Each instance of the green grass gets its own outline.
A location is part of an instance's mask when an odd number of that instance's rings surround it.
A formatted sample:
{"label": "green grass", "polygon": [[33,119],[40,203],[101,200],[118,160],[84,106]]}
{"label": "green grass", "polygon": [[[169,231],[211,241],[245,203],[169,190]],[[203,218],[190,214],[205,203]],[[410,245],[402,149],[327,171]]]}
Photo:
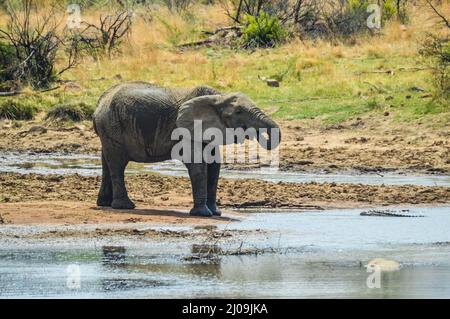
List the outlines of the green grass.
{"label": "green grass", "polygon": [[29,101],[23,100],[8,99],[3,101],[0,100],[0,119],[23,120],[29,120],[33,119],[37,111],[37,107]]}
{"label": "green grass", "polygon": [[[38,109],[46,112],[57,105],[70,105],[82,103],[93,106],[102,92],[112,85],[127,80],[151,80],[163,86],[180,87],[191,87],[201,84],[207,84],[226,92],[240,91],[248,95],[263,109],[273,111],[272,115],[277,119],[314,119],[327,123],[338,123],[354,117],[371,114],[382,116],[386,110],[396,121],[405,122],[425,119],[429,123],[436,121],[443,125],[448,124],[448,116],[450,109],[449,101],[435,101],[431,98],[422,98],[423,93],[410,90],[414,86],[422,88],[427,92],[433,92],[431,74],[426,70],[411,72],[399,71],[399,68],[410,68],[417,67],[417,58],[413,56],[385,56],[369,54],[355,58],[336,56],[328,52],[314,57],[304,55],[300,52],[290,52],[285,47],[275,49],[257,50],[255,52],[208,48],[180,53],[164,49],[158,54],[168,54],[168,57],[159,55],[156,63],[142,63],[141,58],[134,57],[83,65],[67,73],[66,78],[76,80],[85,89],[78,91],[69,91],[59,90],[19,97],[20,101],[33,105]],[[276,78],[282,82],[279,88],[269,87],[257,77]],[[371,72],[391,69],[395,70],[394,75]],[[114,75],[120,73],[124,80],[114,79]],[[94,80],[102,77],[106,78],[100,81]]]}
{"label": "green grass", "polygon": [[93,119],[92,118],[94,111],[94,107],[89,105],[84,102],[80,102],[78,103],[57,105],[51,108],[46,115],[46,119],[69,121],[79,122],[80,121]]}

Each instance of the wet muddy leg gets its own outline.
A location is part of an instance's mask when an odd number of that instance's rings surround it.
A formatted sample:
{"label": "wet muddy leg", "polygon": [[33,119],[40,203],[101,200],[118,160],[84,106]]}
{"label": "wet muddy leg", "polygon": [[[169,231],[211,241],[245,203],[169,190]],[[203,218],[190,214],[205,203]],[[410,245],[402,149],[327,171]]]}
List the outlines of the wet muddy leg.
{"label": "wet muddy leg", "polygon": [[193,195],[194,207],[190,211],[190,215],[197,216],[211,217],[213,214],[207,206],[207,163],[185,163],[186,168],[187,167],[191,181],[192,191]]}
{"label": "wet muddy leg", "polygon": [[207,165],[207,173],[208,177],[207,184],[207,206],[215,216],[220,216],[221,212],[217,205],[216,199],[217,189],[220,171],[221,164],[215,162]]}
{"label": "wet muddy leg", "polygon": [[98,196],[97,201],[97,205],[100,206],[111,206],[111,204],[113,200],[113,194],[112,183],[108,165],[107,164],[104,156],[102,151],[101,162],[102,160],[102,178],[101,185]]}
{"label": "wet muddy leg", "polygon": [[113,194],[113,200],[110,206],[115,209],[131,209],[135,208],[135,204],[129,199],[124,180],[124,175],[125,169],[128,163],[128,159],[123,155],[124,153],[117,150],[113,152],[108,152],[107,150],[104,154],[110,174],[111,178]]}

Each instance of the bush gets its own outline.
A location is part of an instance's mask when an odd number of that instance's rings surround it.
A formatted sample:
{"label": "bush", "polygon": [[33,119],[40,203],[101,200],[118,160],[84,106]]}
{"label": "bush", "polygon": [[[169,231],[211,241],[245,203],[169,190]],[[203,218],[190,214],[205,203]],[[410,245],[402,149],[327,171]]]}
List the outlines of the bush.
{"label": "bush", "polygon": [[192,5],[194,1],[192,0],[163,0],[162,2],[165,4],[170,11],[184,12],[185,11]]}
{"label": "bush", "polygon": [[19,120],[29,120],[33,119],[37,111],[37,107],[28,102],[21,101],[10,99],[0,102],[0,118],[4,119]]}
{"label": "bush", "polygon": [[382,21],[382,23],[395,19],[397,19],[402,23],[407,23],[409,18],[408,15],[406,1],[402,0],[384,0],[384,1],[381,7]]}
{"label": "bush", "polygon": [[15,49],[13,45],[4,43],[5,42],[0,42],[0,80],[5,81],[14,79],[14,69],[10,67],[16,65],[17,61],[17,59],[15,53]]}
{"label": "bush", "polygon": [[[13,47],[16,59],[10,67],[18,83],[25,84],[29,84],[34,88],[48,88],[52,82],[56,81],[60,74],[75,66],[77,57],[76,46],[68,39],[66,31],[60,29],[57,17],[58,12],[56,7],[51,7],[44,14],[38,7],[35,1],[31,0],[21,0],[15,5],[9,5],[6,12],[8,20],[5,24],[5,28],[0,28],[0,39],[6,41],[8,46]],[[56,71],[57,55],[64,50],[67,52],[67,62],[65,66]]]}
{"label": "bush", "polygon": [[81,32],[73,34],[71,38],[76,52],[82,52],[84,51],[95,58],[97,58],[102,55],[107,55],[111,57],[113,53],[119,51],[119,48],[131,33],[132,19],[132,15],[131,11],[122,10],[105,15],[100,15],[98,24],[89,23],[83,20],[82,25],[86,26]]}
{"label": "bush", "polygon": [[[337,38],[345,39],[359,33],[368,31],[367,22],[369,15],[367,11],[367,6],[375,1],[363,0],[343,0],[339,1],[311,0],[222,0],[222,4],[228,16],[234,21],[238,23],[242,23],[248,15],[255,17],[261,16],[261,12],[265,12],[272,16],[276,17],[284,28],[291,28],[303,37],[332,39]],[[381,6],[382,22],[383,23],[397,16],[403,22],[407,20],[406,11],[406,1],[398,0],[384,0]],[[232,6],[230,10],[229,2]]]}
{"label": "bush", "polygon": [[365,32],[368,30],[367,23],[368,14],[367,11],[368,6],[368,2],[363,0],[352,0],[338,9],[327,17],[332,31],[332,35],[339,37],[347,37],[356,34]]}
{"label": "bush", "polygon": [[272,47],[281,42],[286,38],[287,34],[277,17],[271,16],[263,11],[262,11],[259,16],[255,16],[247,15],[245,21],[246,24],[243,30],[243,41],[244,47]]}
{"label": "bush", "polygon": [[426,63],[433,69],[433,80],[435,88],[435,97],[439,99],[442,98],[447,101],[450,97],[450,39],[437,36],[432,34],[428,34],[426,39],[423,42],[419,52],[426,61]]}
{"label": "bush", "polygon": [[17,59],[15,53],[15,49],[12,45],[0,42],[0,91],[12,91],[15,87],[15,74],[17,70],[15,66],[18,64]]}
{"label": "bush", "polygon": [[66,104],[58,105],[52,108],[47,114],[46,119],[60,120],[65,121],[72,121],[76,122],[84,120],[91,120],[94,112],[94,107],[90,106],[83,102],[74,104]]}

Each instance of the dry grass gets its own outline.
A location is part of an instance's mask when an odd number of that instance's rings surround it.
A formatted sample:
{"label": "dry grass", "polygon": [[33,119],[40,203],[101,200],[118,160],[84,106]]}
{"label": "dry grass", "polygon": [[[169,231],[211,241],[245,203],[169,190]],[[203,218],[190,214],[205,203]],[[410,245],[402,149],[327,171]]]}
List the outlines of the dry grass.
{"label": "dry grass", "polygon": [[[122,53],[111,60],[106,58],[96,61],[86,56],[80,66],[66,73],[63,77],[76,81],[85,89],[80,92],[53,92],[43,96],[44,103],[65,103],[74,100],[94,104],[101,92],[112,84],[126,80],[154,81],[163,86],[188,87],[204,83],[226,91],[242,91],[250,95],[264,108],[271,108],[275,105],[280,110],[274,115],[283,118],[307,118],[320,116],[329,112],[329,117],[338,121],[367,110],[365,106],[371,100],[384,100],[385,96],[373,91],[366,81],[383,88],[397,99],[391,104],[406,105],[402,110],[412,116],[424,101],[419,99],[405,100],[406,91],[412,86],[430,87],[430,75],[425,72],[400,72],[391,77],[384,74],[366,74],[362,76],[357,73],[369,71],[416,67],[418,62],[417,43],[427,30],[436,30],[436,21],[430,20],[431,12],[420,7],[412,7],[410,22],[406,27],[394,21],[386,25],[380,36],[356,38],[354,45],[342,44],[337,45],[324,41],[305,41],[295,38],[281,47],[251,52],[240,50],[205,48],[181,51],[175,47],[180,43],[201,39],[201,30],[212,30],[220,26],[228,25],[229,21],[220,6],[204,6],[198,5],[187,14],[170,13],[166,8],[150,11],[139,11],[135,18],[129,43],[122,47]],[[257,76],[276,76],[285,73],[280,89],[269,89]],[[87,11],[82,18],[92,22],[97,21],[101,11]],[[301,100],[309,97],[326,98],[315,102]],[[450,13],[450,4],[444,4],[443,12]],[[381,110],[391,106],[383,102]],[[4,23],[4,16],[0,16],[0,24]],[[333,112],[341,115],[333,116]]]}

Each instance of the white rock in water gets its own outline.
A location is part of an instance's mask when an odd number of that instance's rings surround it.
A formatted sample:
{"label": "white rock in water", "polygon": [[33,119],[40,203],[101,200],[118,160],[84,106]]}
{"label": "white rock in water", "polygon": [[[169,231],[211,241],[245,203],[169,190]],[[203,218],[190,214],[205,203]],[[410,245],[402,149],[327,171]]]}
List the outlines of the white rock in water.
{"label": "white rock in water", "polygon": [[367,266],[365,267],[371,268],[380,267],[378,268],[382,271],[396,271],[400,269],[400,264],[397,262],[393,260],[389,260],[382,258],[375,258],[368,262]]}

